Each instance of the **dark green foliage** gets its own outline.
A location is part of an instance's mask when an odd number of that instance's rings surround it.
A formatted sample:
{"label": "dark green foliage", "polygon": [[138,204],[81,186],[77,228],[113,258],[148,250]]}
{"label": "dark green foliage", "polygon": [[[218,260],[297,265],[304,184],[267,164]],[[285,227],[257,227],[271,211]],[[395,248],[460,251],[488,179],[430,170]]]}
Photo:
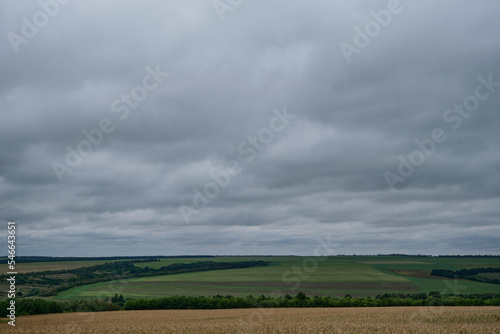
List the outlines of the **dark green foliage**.
{"label": "dark green foliage", "polygon": [[63,302],[61,303],[65,312],[94,312],[111,311],[120,310],[121,308],[120,306],[114,303],[108,301],[96,300],[77,300],[69,302]]}
{"label": "dark green foliage", "polygon": [[122,295],[120,293],[119,297],[118,294],[115,294],[111,299],[110,301],[115,304],[121,307],[124,305],[125,301]]}
{"label": "dark green foliage", "polygon": [[[65,304],[53,301],[49,301],[42,299],[16,299],[15,308],[16,316],[27,315],[43,314],[54,313],[59,313],[63,312],[63,305]],[[2,300],[0,303],[0,316],[5,317],[7,316],[7,307],[9,307],[9,300]]]}
{"label": "dark green foliage", "polygon": [[429,291],[429,296],[436,297],[436,298],[440,298],[441,296],[440,292],[436,291],[431,291],[430,293]]}
{"label": "dark green foliage", "polygon": [[433,269],[430,274],[434,276],[439,276],[449,278],[465,279],[479,282],[496,284],[500,284],[500,279],[495,279],[484,277],[478,276],[479,274],[484,273],[500,273],[500,268],[496,268],[488,267],[490,268],[485,268],[463,269],[455,271],[440,269]]}
{"label": "dark green foliage", "polygon": [[191,297],[181,296],[167,297],[156,299],[147,299],[127,300],[123,308],[125,310],[177,309],[220,309],[243,308],[272,308],[295,307],[371,307],[394,306],[424,306],[428,305],[441,306],[481,306],[485,305],[500,306],[500,294],[448,295],[439,297],[434,293],[432,297],[425,294],[385,294],[374,299],[370,298],[353,298],[348,295],[343,298],[334,298],[330,296],[315,296],[312,298],[307,296],[300,291],[294,298],[288,295],[277,297],[266,297],[262,295],[257,298],[250,296],[245,298],[237,297],[216,295],[212,297]]}
{"label": "dark green foliage", "polygon": [[[441,295],[435,294],[430,295],[422,294],[403,294],[399,293],[379,295],[373,299],[369,297],[365,298],[355,298],[348,296],[341,298],[336,298],[329,296],[315,296],[311,298],[300,291],[295,297],[289,295],[274,297],[267,297],[262,295],[257,298],[250,295],[244,298],[238,297],[217,295],[212,297],[199,297],[181,296],[167,297],[155,299],[132,299],[124,300],[122,295],[116,295],[110,299],[104,300],[77,300],[69,302],[62,302],[48,301],[44,299],[24,299],[16,300],[16,315],[28,315],[67,312],[95,312],[121,310],[188,309],[223,309],[246,308],[284,308],[307,307],[373,307],[396,306],[500,306],[500,294]],[[10,300],[0,300],[0,317],[7,317],[7,309]]]}

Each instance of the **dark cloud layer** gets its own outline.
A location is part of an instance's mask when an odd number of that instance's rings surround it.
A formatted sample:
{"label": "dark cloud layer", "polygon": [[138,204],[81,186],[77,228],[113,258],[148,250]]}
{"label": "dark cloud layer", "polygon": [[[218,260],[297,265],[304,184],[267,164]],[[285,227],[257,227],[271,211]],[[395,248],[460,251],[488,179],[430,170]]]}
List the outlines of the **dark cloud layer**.
{"label": "dark cloud layer", "polygon": [[[2,220],[17,220],[19,255],[70,255],[79,256],[157,254],[313,254],[321,239],[329,235],[333,249],[339,254],[362,253],[492,254],[500,253],[500,132],[500,43],[499,3],[495,2],[415,1],[244,1],[225,12],[218,12],[210,1],[86,2],[43,0],[39,2],[0,2],[0,75],[0,209]],[[385,24],[375,23],[392,5],[399,9]],[[92,152],[67,163],[68,149]],[[342,42],[358,49],[346,58]],[[440,129],[441,143],[432,139],[434,129]],[[469,110],[455,111],[453,105],[468,104]],[[369,43],[360,47],[360,29]],[[414,141],[427,144],[428,153]],[[370,24],[380,31],[366,31]]]}

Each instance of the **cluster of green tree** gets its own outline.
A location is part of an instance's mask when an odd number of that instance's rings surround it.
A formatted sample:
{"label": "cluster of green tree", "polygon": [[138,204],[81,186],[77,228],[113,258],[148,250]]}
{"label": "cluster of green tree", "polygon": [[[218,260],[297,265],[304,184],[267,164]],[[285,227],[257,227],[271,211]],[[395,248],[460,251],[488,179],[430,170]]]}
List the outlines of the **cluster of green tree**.
{"label": "cluster of green tree", "polygon": [[125,301],[124,297],[120,294],[121,295],[116,294],[108,300],[111,300],[109,301],[123,308]]}
{"label": "cluster of green tree", "polygon": [[55,295],[60,292],[78,286],[113,280],[148,276],[165,275],[190,272],[246,268],[257,266],[265,266],[270,263],[262,260],[254,261],[224,262],[203,261],[191,263],[176,263],[156,269],[147,267],[141,268],[134,265],[134,263],[151,261],[145,259],[140,260],[120,261],[92,266],[65,270],[37,272],[33,272],[16,275],[16,281],[20,289],[23,286],[35,286],[32,290],[23,296],[27,297],[38,296],[46,297]]}
{"label": "cluster of green tree", "polygon": [[[198,297],[178,296],[153,299],[131,299],[125,300],[121,294],[102,300],[76,300],[68,302],[59,302],[42,299],[21,299],[16,302],[16,315],[27,315],[68,312],[96,312],[122,310],[186,309],[222,309],[245,308],[284,308],[307,307],[374,307],[397,306],[500,306],[500,294],[441,295],[437,292],[413,294],[404,294],[400,293],[379,295],[373,299],[369,297],[363,298],[352,298],[349,294],[342,298],[336,298],[329,296],[318,296],[310,297],[301,292],[294,297],[289,295],[274,297],[261,296],[256,298],[252,296],[238,297],[217,295],[212,297]],[[0,317],[7,317],[8,300],[0,300]]]}
{"label": "cluster of green tree", "polygon": [[311,298],[300,292],[294,297],[288,295],[277,297],[269,297],[261,296],[257,298],[250,296],[245,298],[228,296],[198,297],[189,297],[183,296],[167,297],[155,299],[148,299],[126,300],[123,310],[146,310],[169,309],[220,309],[243,308],[254,308],[259,307],[270,308],[297,307],[370,307],[393,306],[472,306],[489,305],[500,306],[500,294],[476,295],[451,295],[441,296],[437,291],[428,295],[424,293],[412,295],[396,294],[394,295],[386,294],[373,299],[369,297],[365,298],[352,298],[349,294],[343,298],[334,298],[330,296],[315,296]]}
{"label": "cluster of green tree", "polygon": [[428,293],[430,294],[422,293],[411,294],[397,293],[392,293],[390,294],[386,293],[382,295],[378,295],[374,298],[377,299],[398,298],[403,299],[408,298],[416,300],[425,300],[430,297],[439,298],[458,297],[466,299],[477,299],[490,300],[500,298],[500,294],[496,293],[460,294],[446,294],[442,295],[439,291],[432,291]]}
{"label": "cluster of green tree", "polygon": [[500,306],[500,295],[474,295],[470,296],[466,295],[451,295],[441,296],[437,291],[432,295],[423,294],[396,296],[387,294],[374,299],[369,297],[363,298],[352,298],[349,294],[343,298],[336,298],[329,296],[319,296],[309,297],[301,292],[294,297],[288,295],[276,297],[269,297],[261,296],[257,298],[250,296],[245,298],[229,296],[195,297],[178,296],[153,299],[147,299],[127,300],[124,305],[123,309],[128,310],[176,309],[220,309],[243,308],[260,308],[313,307],[372,307],[395,306],[481,306],[485,305]]}
{"label": "cluster of green tree", "polygon": [[[15,312],[16,316],[21,315],[30,315],[41,314],[56,313],[60,313],[64,311],[65,304],[60,302],[49,301],[42,299],[24,299],[16,300],[15,307]],[[10,300],[0,300],[0,317],[7,317],[9,312],[8,308],[10,304]]]}
{"label": "cluster of green tree", "polygon": [[480,274],[487,273],[500,273],[500,268],[495,268],[490,267],[486,268],[465,269],[454,271],[450,270],[438,269],[433,269],[430,274],[434,276],[439,276],[449,278],[453,278],[471,280],[485,283],[500,284],[500,280],[498,278],[494,278],[485,276],[480,276]]}
{"label": "cluster of green tree", "polygon": [[[16,300],[16,316],[56,313],[69,312],[100,312],[121,310],[124,304],[123,297],[115,297],[112,298],[107,298],[104,300],[76,300],[67,302],[49,301],[45,299],[37,298],[22,299]],[[7,309],[9,301],[0,300],[0,317],[7,317],[9,311]]]}

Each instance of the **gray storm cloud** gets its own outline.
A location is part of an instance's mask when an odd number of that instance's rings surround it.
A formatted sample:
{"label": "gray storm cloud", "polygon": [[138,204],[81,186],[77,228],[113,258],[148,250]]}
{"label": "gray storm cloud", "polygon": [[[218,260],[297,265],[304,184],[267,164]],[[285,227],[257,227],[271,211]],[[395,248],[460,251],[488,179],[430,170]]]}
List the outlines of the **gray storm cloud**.
{"label": "gray storm cloud", "polygon": [[[43,0],[39,2],[0,1],[0,56],[0,209],[2,220],[17,220],[19,255],[36,255],[271,254],[312,254],[321,238],[329,235],[338,253],[498,254],[500,234],[500,65],[500,25],[496,14],[500,9],[498,2],[412,1],[175,1],[123,2]],[[287,124],[275,118],[285,108],[292,117]]]}

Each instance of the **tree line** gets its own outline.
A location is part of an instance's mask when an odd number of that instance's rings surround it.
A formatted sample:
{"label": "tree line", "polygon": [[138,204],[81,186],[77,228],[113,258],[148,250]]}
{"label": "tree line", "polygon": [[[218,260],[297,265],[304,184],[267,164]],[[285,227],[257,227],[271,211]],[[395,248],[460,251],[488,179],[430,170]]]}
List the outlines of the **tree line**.
{"label": "tree line", "polygon": [[[407,294],[399,293],[379,295],[374,298],[366,297],[353,298],[349,294],[342,298],[337,298],[329,296],[318,296],[310,297],[301,292],[294,296],[287,295],[272,297],[263,295],[256,297],[250,295],[246,297],[238,297],[217,295],[210,297],[175,296],[152,299],[130,299],[126,300],[121,296],[108,297],[104,300],[76,300],[68,302],[50,301],[38,298],[32,299],[21,299],[16,302],[16,315],[27,315],[68,312],[94,312],[124,310],[159,310],[182,309],[219,309],[252,308],[341,307],[378,307],[401,306],[500,306],[500,294],[477,294],[443,295],[435,291],[429,293]],[[0,316],[5,317],[7,314],[8,300],[0,300]]]}
{"label": "tree line", "polygon": [[449,295],[443,296],[436,292],[428,295],[424,293],[412,295],[396,294],[391,295],[387,294],[374,298],[366,297],[352,298],[349,294],[342,298],[337,298],[329,296],[318,296],[310,297],[301,292],[294,297],[289,295],[274,297],[261,296],[257,298],[250,296],[245,298],[229,296],[198,297],[178,296],[153,299],[131,299],[126,301],[123,308],[125,310],[181,309],[220,309],[243,308],[259,308],[316,307],[372,307],[395,306],[482,306],[487,305],[500,306],[500,294]]}
{"label": "tree line", "polygon": [[500,273],[500,268],[495,268],[489,267],[487,268],[461,269],[456,271],[440,269],[433,269],[430,274],[434,276],[439,276],[449,278],[463,279],[475,281],[479,282],[496,284],[500,284],[500,280],[494,277],[478,276],[483,273]]}

